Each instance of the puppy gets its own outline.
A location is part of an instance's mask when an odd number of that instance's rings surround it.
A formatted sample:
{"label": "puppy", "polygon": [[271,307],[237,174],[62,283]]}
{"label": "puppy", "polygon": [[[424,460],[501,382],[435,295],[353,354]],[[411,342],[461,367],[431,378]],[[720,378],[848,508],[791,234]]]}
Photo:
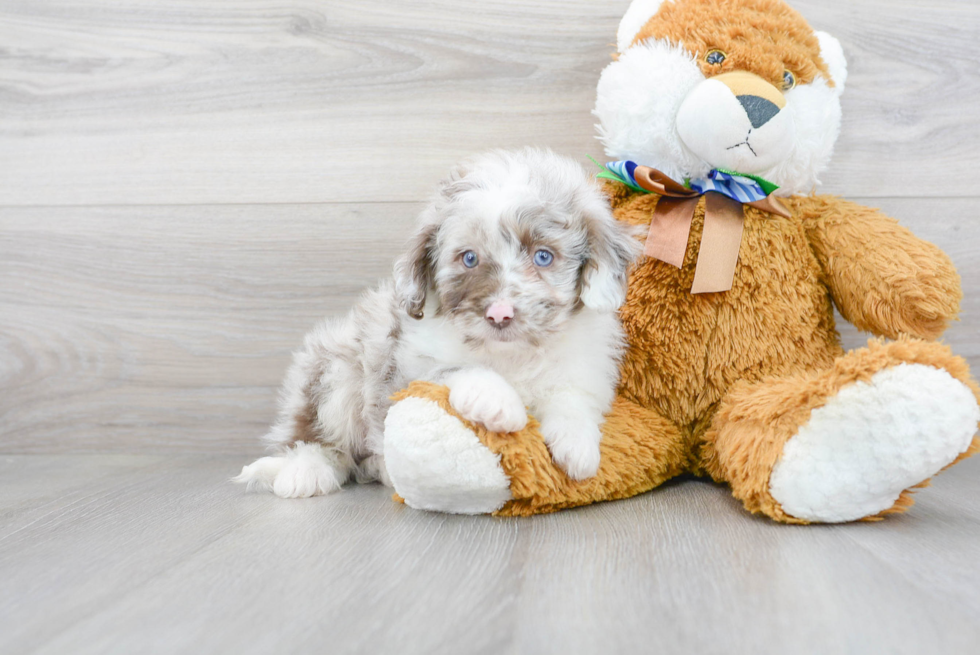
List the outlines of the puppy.
{"label": "puppy", "polygon": [[423,212],[407,253],[395,264],[394,278],[368,293],[345,318],[320,324],[306,337],[304,348],[296,354],[283,386],[280,416],[265,439],[280,452],[246,466],[235,480],[286,497],[304,497],[336,491],[353,475],[359,482],[378,480],[390,486],[383,460],[383,425],[392,394],[413,380],[428,380],[449,386],[451,405],[464,417],[495,432],[516,432],[526,425],[528,409],[541,422],[541,432],[555,461],[573,480],[594,476],[600,463],[600,426],[614,396],[624,339],[617,312],[624,299],[627,268],[642,248],[629,228],[613,219],[606,199],[576,162],[544,150],[528,149],[517,152],[493,151],[456,168]]}

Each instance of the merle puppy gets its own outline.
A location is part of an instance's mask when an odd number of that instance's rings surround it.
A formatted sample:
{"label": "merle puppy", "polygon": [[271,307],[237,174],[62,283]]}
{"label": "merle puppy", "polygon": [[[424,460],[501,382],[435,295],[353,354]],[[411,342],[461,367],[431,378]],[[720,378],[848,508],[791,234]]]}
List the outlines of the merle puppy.
{"label": "merle puppy", "polygon": [[310,332],[286,376],[279,419],[265,438],[278,452],[246,466],[235,480],[286,497],[304,497],[337,491],[352,475],[359,481],[388,481],[383,458],[384,419],[393,393],[417,378],[448,385],[451,405],[464,417],[500,433],[523,429],[529,410],[541,423],[541,432],[556,463],[575,479],[592,477],[599,466],[600,427],[614,397],[624,340],[617,311],[624,299],[627,268],[642,248],[628,227],[613,220],[606,198],[576,162],[544,150],[527,149],[515,152],[494,151],[457,166],[422,213],[408,250],[395,264],[394,277],[366,295],[345,318],[326,321]]}

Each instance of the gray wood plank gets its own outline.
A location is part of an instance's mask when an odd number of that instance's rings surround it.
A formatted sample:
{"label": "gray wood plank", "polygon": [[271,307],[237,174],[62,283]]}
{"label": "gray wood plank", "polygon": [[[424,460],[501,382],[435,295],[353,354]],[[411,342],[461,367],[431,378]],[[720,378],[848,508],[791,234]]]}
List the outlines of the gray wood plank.
{"label": "gray wood plank", "polygon": [[[484,148],[544,144],[581,159],[600,154],[589,111],[626,0],[607,3],[494,0],[355,3],[348,0],[237,1],[210,0],[5,0],[0,9],[0,512],[0,653],[210,652],[453,653],[721,652],[976,653],[980,639],[978,459],[940,475],[910,513],[878,524],[790,528],[747,516],[723,487],[683,479],[638,498],[530,519],[511,520],[426,514],[394,504],[381,486],[355,487],[330,497],[294,502],[245,493],[225,481],[260,450],[256,440],[273,416],[275,388],[304,332],[323,315],[344,312],[363,289],[387,274],[422,200],[454,160]],[[814,26],[839,36],[851,63],[843,132],[824,190],[878,205],[951,254],[967,289],[963,315],[945,339],[977,369],[980,364],[980,229],[973,218],[980,187],[973,172],[980,135],[975,54],[980,8],[973,0],[917,2],[795,0]],[[868,337],[842,325],[845,344],[859,346]]]}
{"label": "gray wood plank", "polygon": [[130,485],[146,476],[146,469],[161,461],[159,456],[123,454],[107,454],[94,457],[81,457],[52,455],[39,458],[0,456],[0,471],[10,484],[0,485],[0,543],[27,529],[36,530],[45,522],[62,519],[65,511],[75,511],[90,503],[108,488],[117,488],[124,484]]}
{"label": "gray wood plank", "polygon": [[[612,653],[616,652],[797,653],[972,653],[980,640],[974,616],[980,607],[975,565],[980,517],[957,506],[978,493],[980,460],[969,461],[938,478],[934,489],[923,490],[914,512],[881,523],[807,527],[777,525],[745,514],[724,488],[698,481],[680,481],[633,499],[528,519],[452,516],[420,512],[392,503],[381,486],[352,487],[329,497],[294,502],[245,493],[224,481],[240,462],[235,457],[141,457],[104,463],[99,456],[13,456],[0,459],[0,512],[21,517],[20,529],[0,536],[0,651],[23,653],[237,652],[244,653]],[[24,493],[46,494],[50,468],[63,468],[70,480],[58,505],[33,506]],[[87,486],[89,472],[102,478]],[[72,495],[88,490],[84,503]]]}
{"label": "gray wood plank", "polygon": [[[93,450],[164,452],[204,452],[255,451],[258,439],[274,416],[275,390],[302,335],[321,317],[345,312],[363,290],[385,276],[410,230],[418,204],[372,203],[368,204],[46,208],[0,208],[0,452],[83,452]],[[896,199],[878,204],[923,236],[947,250],[960,270],[966,292],[961,320],[949,328],[945,339],[977,369],[980,365],[980,228],[971,218],[974,204],[971,199]],[[868,338],[842,323],[846,345],[862,346]]]}
{"label": "gray wood plank", "polygon": [[301,344],[303,334],[325,315],[345,312],[362,292],[386,275],[414,220],[416,205],[380,204],[371,205],[144,208],[0,210],[0,444],[0,450],[43,450],[59,442],[75,450],[137,447],[170,450],[230,449],[244,443],[255,444],[274,414],[275,392],[293,350]]}
{"label": "gray wood plank", "polygon": [[[0,116],[0,205],[36,205],[367,201],[418,201],[441,174],[461,156],[491,147],[546,145],[585,161],[585,154],[600,155],[590,116],[597,76],[609,60],[617,23],[629,0],[604,3],[570,0],[560,6],[540,0],[378,1],[366,12],[360,2],[297,0],[284,5],[262,0],[230,4],[214,1],[19,0],[0,5]],[[980,186],[973,171],[980,133],[976,110],[980,80],[975,74],[975,41],[980,29],[980,6],[970,0],[939,0],[923,11],[920,3],[867,0],[863,2],[800,0],[793,4],[818,28],[838,34],[850,59],[850,87],[844,97],[845,121],[833,168],[825,177],[827,192],[856,196],[977,195]]]}
{"label": "gray wood plank", "polygon": [[[558,514],[551,525],[536,525],[541,559],[528,571],[519,613],[530,619],[518,629],[524,652],[882,653],[895,652],[968,652],[978,641],[967,609],[914,586],[867,550],[855,550],[845,535],[864,526],[789,527],[746,516],[724,488],[694,481],[675,485],[621,505],[596,505],[570,518]],[[942,609],[942,615],[921,612],[925,606]],[[578,534],[567,526],[587,522]],[[550,616],[543,630],[537,616]],[[966,530],[977,530],[977,524],[970,522]],[[597,604],[582,598],[603,599]]]}
{"label": "gray wood plank", "polygon": [[881,524],[845,532],[847,537],[862,546],[880,560],[886,562],[902,576],[924,592],[936,595],[961,606],[970,606],[980,585],[980,541],[974,533],[980,521],[980,506],[971,490],[976,483],[980,462],[971,459],[963,465],[955,467],[934,478],[931,486],[915,495],[916,503],[912,511]]}

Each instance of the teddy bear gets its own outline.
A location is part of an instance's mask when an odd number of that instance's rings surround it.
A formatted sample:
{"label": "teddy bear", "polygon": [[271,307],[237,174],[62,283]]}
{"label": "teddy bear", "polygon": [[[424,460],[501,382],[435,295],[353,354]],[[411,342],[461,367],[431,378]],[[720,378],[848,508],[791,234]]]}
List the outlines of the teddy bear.
{"label": "teddy bear", "polygon": [[[683,473],[705,476],[729,487],[747,510],[786,524],[875,520],[911,506],[911,493],[940,471],[979,451],[980,391],[965,362],[936,340],[956,314],[962,296],[958,274],[945,254],[881,213],[842,199],[813,193],[838,137],[847,69],[841,45],[831,35],[813,30],[802,16],[781,0],[633,0],[617,33],[617,52],[599,79],[594,113],[609,162],[599,173],[616,217],[643,233],[645,256],[632,268],[621,316],[628,340],[617,396],[603,426],[600,469],[594,478],[572,481],[552,461],[533,416],[521,432],[500,435],[464,420],[449,406],[447,388],[416,381],[398,394],[385,422],[385,459],[397,498],[412,507],[446,512],[527,515],[637,495]],[[835,327],[834,306],[855,326],[876,336],[863,348],[845,353]]]}

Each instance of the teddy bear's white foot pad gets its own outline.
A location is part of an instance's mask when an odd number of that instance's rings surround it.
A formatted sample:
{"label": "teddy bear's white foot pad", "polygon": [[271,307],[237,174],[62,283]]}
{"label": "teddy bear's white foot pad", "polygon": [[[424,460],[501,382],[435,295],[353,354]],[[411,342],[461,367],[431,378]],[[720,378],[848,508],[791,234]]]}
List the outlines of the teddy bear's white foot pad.
{"label": "teddy bear's white foot pad", "polygon": [[858,382],[843,388],[823,406],[812,411],[810,419],[787,443],[770,477],[770,492],[787,514],[800,519],[821,522],[844,522],[875,515],[893,505],[902,491],[929,478],[951,462],[969,447],[980,420],[980,407],[970,389],[943,370],[920,364],[902,364],[878,372],[867,382]]}
{"label": "teddy bear's white foot pad", "polygon": [[457,418],[447,413],[435,402],[421,398],[409,397],[398,402],[389,409],[385,422],[384,455],[387,470],[395,490],[412,508],[464,514],[490,513],[502,507],[511,497],[509,480],[500,464],[500,457],[492,452]]}

